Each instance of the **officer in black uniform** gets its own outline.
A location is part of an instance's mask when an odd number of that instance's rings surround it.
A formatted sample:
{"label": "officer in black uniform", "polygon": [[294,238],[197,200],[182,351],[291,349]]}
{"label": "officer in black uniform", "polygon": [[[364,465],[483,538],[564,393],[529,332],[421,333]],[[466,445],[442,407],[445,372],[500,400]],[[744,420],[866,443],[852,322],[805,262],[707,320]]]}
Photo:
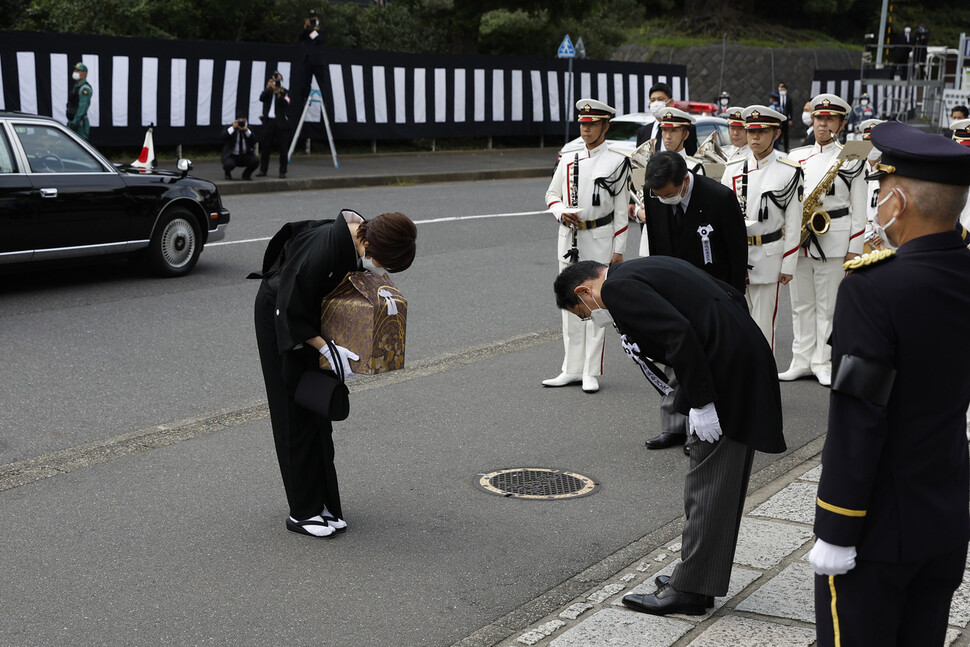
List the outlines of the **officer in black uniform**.
{"label": "officer in black uniform", "polygon": [[887,122],[873,127],[870,140],[883,155],[869,178],[881,181],[875,227],[899,250],[874,252],[845,262],[849,274],[840,284],[831,337],[833,369],[828,427],[815,512],[816,542],[809,557],[816,574],[815,589],[818,645],[889,646],[943,645],[951,599],[962,579],[970,534],[970,472],[965,417],[970,400],[970,337],[965,332],[970,313],[970,253],[954,228],[970,184],[970,149],[938,135],[929,135],[903,123]]}

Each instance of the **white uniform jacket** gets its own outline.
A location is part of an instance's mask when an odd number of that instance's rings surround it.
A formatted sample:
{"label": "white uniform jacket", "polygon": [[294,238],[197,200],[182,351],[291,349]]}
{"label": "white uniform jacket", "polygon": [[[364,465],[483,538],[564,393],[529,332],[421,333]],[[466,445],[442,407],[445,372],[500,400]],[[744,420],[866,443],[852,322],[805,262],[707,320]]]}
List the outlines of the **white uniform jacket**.
{"label": "white uniform jacket", "polygon": [[[794,274],[799,244],[802,209],[801,195],[802,181],[800,165],[773,149],[766,158],[759,161],[750,152],[746,159],[737,160],[728,164],[721,181],[741,199],[745,194],[744,169],[747,162],[747,179],[746,198],[743,205],[748,238],[748,284],[773,284],[778,282],[780,274]],[[774,237],[781,236],[763,244],[757,237]]]}
{"label": "white uniform jacket", "polygon": [[[828,192],[822,199],[822,208],[833,216],[829,231],[818,238],[817,244],[810,238],[798,255],[819,258],[823,253],[826,260],[842,262],[847,253],[861,254],[863,250],[865,226],[867,221],[867,183],[864,176],[865,160],[847,160],[842,163],[840,171]],[[841,146],[836,143],[827,144],[824,148],[817,144],[793,149],[789,154],[790,158],[801,164],[804,174],[804,198],[808,196],[819,184],[841,150]]]}
{"label": "white uniform jacket", "polygon": [[748,146],[737,147],[733,145],[729,145],[722,148],[723,151],[726,156],[728,163],[738,160],[742,160],[750,154],[750,150]]}
{"label": "white uniform jacket", "polygon": [[[560,223],[564,208],[577,207],[584,209],[579,217],[585,221],[595,221],[612,215],[611,223],[577,232],[577,246],[579,250],[579,260],[592,260],[608,264],[613,254],[624,253],[628,226],[627,207],[629,200],[629,167],[628,158],[622,154],[610,150],[605,143],[592,150],[584,147],[578,151],[565,153],[560,160],[545,196],[546,205]],[[566,262],[563,256],[572,248],[572,232],[570,227],[559,224],[558,252],[561,264]],[[577,153],[579,157],[578,203],[573,205],[570,195],[570,185]]]}

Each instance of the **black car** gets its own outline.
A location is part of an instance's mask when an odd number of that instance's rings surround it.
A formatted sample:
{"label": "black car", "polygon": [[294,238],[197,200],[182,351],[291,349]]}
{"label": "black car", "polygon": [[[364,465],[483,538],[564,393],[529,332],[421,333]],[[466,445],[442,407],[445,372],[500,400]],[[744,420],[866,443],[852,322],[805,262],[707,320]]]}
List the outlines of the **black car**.
{"label": "black car", "polygon": [[122,255],[144,257],[151,271],[162,276],[182,276],[192,271],[205,244],[223,238],[231,215],[223,206],[215,183],[187,176],[192,164],[184,159],[177,161],[181,172],[151,171],[111,163],[93,147],[58,122],[47,117],[0,111],[0,269],[21,267],[26,264],[94,256]]}

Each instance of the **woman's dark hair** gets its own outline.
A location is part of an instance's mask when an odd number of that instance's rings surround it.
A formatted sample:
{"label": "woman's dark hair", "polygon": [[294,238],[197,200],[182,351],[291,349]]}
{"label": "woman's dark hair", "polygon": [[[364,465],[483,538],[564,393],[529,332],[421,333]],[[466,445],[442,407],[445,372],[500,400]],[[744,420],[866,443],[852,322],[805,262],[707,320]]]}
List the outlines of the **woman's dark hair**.
{"label": "woman's dark hair", "polygon": [[603,268],[608,267],[600,262],[586,260],[568,265],[558,276],[554,282],[554,290],[558,307],[565,310],[572,306],[578,305],[581,301],[574,291],[576,287],[588,280],[598,278]]}
{"label": "woman's dark hair", "polygon": [[680,154],[668,150],[652,155],[645,169],[645,188],[652,190],[659,190],[671,182],[675,187],[682,185],[687,172],[686,162]]}
{"label": "woman's dark hair", "polygon": [[416,225],[406,215],[396,212],[382,214],[361,223],[356,234],[357,238],[368,243],[367,251],[387,272],[399,272],[407,269],[413,262],[416,251]]}

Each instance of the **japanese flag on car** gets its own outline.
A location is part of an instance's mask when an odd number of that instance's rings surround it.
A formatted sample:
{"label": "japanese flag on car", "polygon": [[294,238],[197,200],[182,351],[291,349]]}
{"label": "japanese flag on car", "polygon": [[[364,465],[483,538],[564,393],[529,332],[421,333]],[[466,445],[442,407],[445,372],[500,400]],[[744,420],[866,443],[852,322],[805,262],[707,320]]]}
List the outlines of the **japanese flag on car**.
{"label": "japanese flag on car", "polygon": [[131,165],[144,171],[148,171],[152,169],[156,166],[156,162],[153,142],[152,127],[149,127],[146,133],[143,147],[139,156]]}

